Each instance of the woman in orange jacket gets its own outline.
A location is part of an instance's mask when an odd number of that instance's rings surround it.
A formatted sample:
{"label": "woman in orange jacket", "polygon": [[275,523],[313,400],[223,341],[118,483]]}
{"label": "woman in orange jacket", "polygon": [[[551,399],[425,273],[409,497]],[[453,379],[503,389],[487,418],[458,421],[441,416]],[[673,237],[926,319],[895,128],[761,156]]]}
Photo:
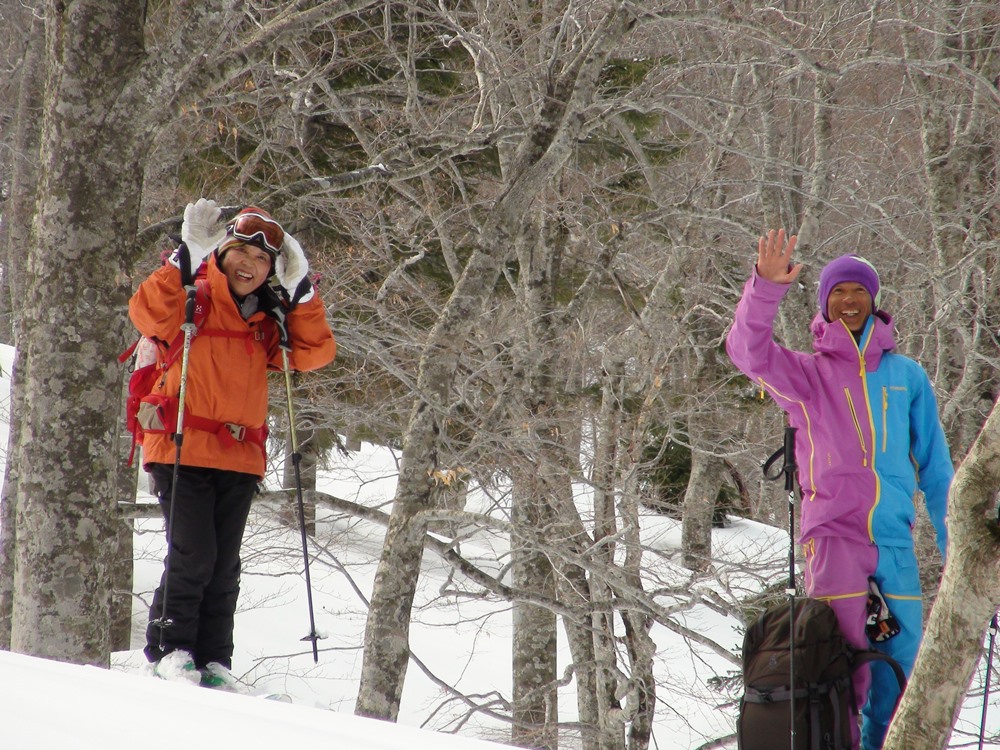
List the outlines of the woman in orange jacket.
{"label": "woman in orange jacket", "polygon": [[[158,676],[231,689],[234,617],[239,590],[241,544],[252,498],[265,471],[268,397],[266,372],[283,367],[281,344],[287,349],[290,367],[303,372],[320,368],[333,360],[336,346],[321,302],[308,278],[308,263],[299,243],[262,209],[248,206],[226,225],[220,223],[221,212],[214,202],[202,199],[185,209],[181,243],[169,262],[145,279],[129,302],[129,314],[138,331],[158,345],[160,361],[170,363],[141,407],[143,463],[168,525],[168,547],[163,576],[152,600],[145,652]],[[168,348],[180,345],[189,289],[195,289],[197,330],[190,345],[184,394],[182,441],[175,439],[181,385],[182,357],[168,357]],[[274,290],[266,283],[273,275],[278,283]]]}

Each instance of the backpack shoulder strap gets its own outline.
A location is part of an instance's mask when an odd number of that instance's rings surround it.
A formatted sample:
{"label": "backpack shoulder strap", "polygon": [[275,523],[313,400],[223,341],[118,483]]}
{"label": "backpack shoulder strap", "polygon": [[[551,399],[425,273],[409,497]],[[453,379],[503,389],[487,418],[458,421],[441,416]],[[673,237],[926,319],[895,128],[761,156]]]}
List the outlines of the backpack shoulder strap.
{"label": "backpack shoulder strap", "polygon": [[[208,313],[210,302],[210,289],[207,278],[199,277],[195,282],[196,289],[193,322],[197,334]],[[167,348],[162,365],[163,370],[169,369],[181,354],[183,349],[184,331],[179,331],[177,335]]]}
{"label": "backpack shoulder strap", "polygon": [[288,333],[287,310],[278,294],[269,286],[265,286],[261,291],[260,298],[265,317],[261,327],[269,338],[275,339],[281,347],[288,345]]}
{"label": "backpack shoulder strap", "polygon": [[[195,335],[245,340],[248,354],[252,351],[253,340],[267,347],[267,338],[280,338],[279,326],[269,311],[265,309],[265,316],[261,322],[260,331],[256,335],[251,331],[239,331],[211,328],[203,328],[203,324],[207,316],[211,304],[210,289],[207,278],[203,275],[196,279],[195,309],[193,322],[195,326]],[[183,332],[179,332],[178,335],[168,348],[163,366],[166,370],[175,362],[182,350]],[[266,338],[262,340],[261,333]]]}
{"label": "backpack shoulder strap", "polygon": [[261,322],[261,327],[267,337],[272,338],[276,340],[280,340],[280,331],[278,323],[271,314],[266,314],[264,319]]}
{"label": "backpack shoulder strap", "polygon": [[129,347],[118,356],[118,363],[124,364],[133,354],[137,348],[142,338],[140,334]]}
{"label": "backpack shoulder strap", "polygon": [[893,672],[897,680],[901,693],[905,690],[907,682],[905,674],[899,663],[889,655],[873,649],[865,650],[853,650],[850,659],[850,666],[852,672],[863,665],[873,662],[880,661],[889,665]]}

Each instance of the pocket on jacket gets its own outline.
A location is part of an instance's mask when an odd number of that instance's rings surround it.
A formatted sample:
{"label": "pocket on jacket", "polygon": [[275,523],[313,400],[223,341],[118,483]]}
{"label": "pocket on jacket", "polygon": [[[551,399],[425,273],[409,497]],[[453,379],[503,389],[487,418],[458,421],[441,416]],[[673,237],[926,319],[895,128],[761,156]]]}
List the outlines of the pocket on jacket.
{"label": "pocket on jacket", "polygon": [[178,407],[178,399],[156,394],[146,396],[141,400],[137,414],[137,420],[144,432],[155,433],[172,433],[176,431]]}

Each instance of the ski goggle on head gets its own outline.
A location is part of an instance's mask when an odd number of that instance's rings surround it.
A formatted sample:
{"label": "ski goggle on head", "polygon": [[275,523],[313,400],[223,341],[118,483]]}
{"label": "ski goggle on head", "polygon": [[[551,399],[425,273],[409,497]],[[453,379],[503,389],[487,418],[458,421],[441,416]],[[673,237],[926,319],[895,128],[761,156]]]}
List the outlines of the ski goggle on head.
{"label": "ski goggle on head", "polygon": [[226,230],[229,235],[244,242],[260,246],[276,256],[280,253],[284,238],[284,231],[280,224],[262,210],[251,207],[240,212],[227,226]]}

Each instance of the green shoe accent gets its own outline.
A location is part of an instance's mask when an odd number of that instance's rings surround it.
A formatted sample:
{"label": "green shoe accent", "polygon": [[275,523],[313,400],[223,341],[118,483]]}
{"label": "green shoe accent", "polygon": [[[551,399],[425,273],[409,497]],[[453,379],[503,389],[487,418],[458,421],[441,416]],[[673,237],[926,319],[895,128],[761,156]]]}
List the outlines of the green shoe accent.
{"label": "green shoe accent", "polygon": [[168,654],[154,665],[154,674],[159,678],[170,681],[199,684],[201,677],[190,654],[182,650],[177,650]]}
{"label": "green shoe accent", "polygon": [[200,685],[203,687],[222,690],[230,692],[242,692],[242,687],[239,682],[226,667],[216,662],[211,662],[199,671],[201,676]]}

